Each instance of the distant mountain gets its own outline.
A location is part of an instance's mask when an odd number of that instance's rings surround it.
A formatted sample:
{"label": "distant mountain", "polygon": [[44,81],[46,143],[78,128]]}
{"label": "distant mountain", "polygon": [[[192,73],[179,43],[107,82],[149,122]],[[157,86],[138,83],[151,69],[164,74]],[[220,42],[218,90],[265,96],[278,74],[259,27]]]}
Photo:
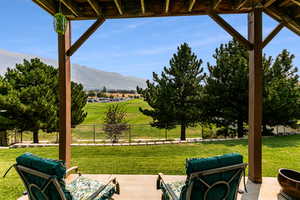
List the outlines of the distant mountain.
{"label": "distant mountain", "polygon": [[[141,87],[145,87],[146,84],[144,79],[134,77],[130,76],[125,76],[118,73],[99,70],[76,64],[72,64],[71,73],[71,77],[72,81],[78,82],[83,84],[83,85],[86,90],[91,89],[100,89],[104,86],[109,89],[120,89],[135,90],[137,86]],[[57,61],[55,60],[47,59],[36,56],[17,53],[5,51],[0,49],[0,75],[4,74],[8,67],[13,68],[16,63],[22,63],[24,59],[29,59],[37,57],[47,64],[52,65],[57,67]]]}

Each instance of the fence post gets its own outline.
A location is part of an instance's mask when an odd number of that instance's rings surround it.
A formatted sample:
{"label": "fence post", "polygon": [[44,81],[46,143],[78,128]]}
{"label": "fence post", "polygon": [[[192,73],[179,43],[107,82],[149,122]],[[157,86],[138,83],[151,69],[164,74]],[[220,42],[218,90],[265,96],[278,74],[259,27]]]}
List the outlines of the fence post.
{"label": "fence post", "polygon": [[59,132],[56,132],[56,143],[59,143]]}
{"label": "fence post", "polygon": [[95,144],[96,142],[96,125],[94,123],[93,128],[93,138]]}
{"label": "fence post", "polygon": [[15,129],[14,139],[14,143],[17,143],[17,129]]}
{"label": "fence post", "polygon": [[168,140],[167,129],[166,127],[165,129],[165,140],[167,141]]}
{"label": "fence post", "polygon": [[128,140],[129,138],[129,143],[131,143],[131,127],[132,129],[131,124],[129,124],[129,135],[127,136],[129,136]]}

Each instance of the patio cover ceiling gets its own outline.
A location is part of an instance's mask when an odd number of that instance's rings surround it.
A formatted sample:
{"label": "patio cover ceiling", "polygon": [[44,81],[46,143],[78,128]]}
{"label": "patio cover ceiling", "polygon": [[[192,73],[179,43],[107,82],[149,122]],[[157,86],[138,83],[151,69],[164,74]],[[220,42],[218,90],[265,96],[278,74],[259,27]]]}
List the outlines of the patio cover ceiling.
{"label": "patio cover ceiling", "polygon": [[[288,28],[300,36],[300,0],[61,0],[61,12],[69,18],[67,19],[74,20],[96,19],[101,16],[107,19],[116,18],[127,18],[150,17],[175,16],[206,15],[212,12],[219,14],[227,14],[248,13],[252,11],[253,7],[253,3],[260,2],[263,8],[263,11],[274,19],[283,24]],[[32,0],[52,15],[58,12],[59,8],[59,0]]]}

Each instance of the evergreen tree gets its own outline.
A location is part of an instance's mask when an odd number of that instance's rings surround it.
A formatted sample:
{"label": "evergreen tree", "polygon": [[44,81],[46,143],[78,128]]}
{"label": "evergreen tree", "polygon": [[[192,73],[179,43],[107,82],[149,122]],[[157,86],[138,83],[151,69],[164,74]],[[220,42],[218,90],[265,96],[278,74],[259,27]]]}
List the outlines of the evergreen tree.
{"label": "evergreen tree", "polygon": [[87,116],[87,112],[84,109],[85,106],[87,102],[87,96],[83,89],[83,85],[78,83],[72,82],[71,81],[72,97],[72,102],[71,106],[72,114],[71,118],[72,122],[72,126],[74,129],[77,125],[82,123],[86,117]]}
{"label": "evergreen tree", "polygon": [[[23,64],[17,64],[14,69],[8,69],[2,80],[2,87],[0,84],[0,107],[9,111],[5,113],[7,119],[15,121],[14,128],[16,128],[20,131],[29,131],[33,132],[33,142],[38,144],[38,133],[40,129],[46,132],[53,132],[58,130],[59,112],[59,99],[58,76],[58,69],[45,64],[36,58],[29,61],[24,60]],[[86,103],[87,98],[83,90],[83,86],[80,84],[72,83],[72,123],[73,127],[82,122],[87,114],[83,109]]]}
{"label": "evergreen tree", "polygon": [[211,123],[216,123],[217,126],[224,127],[226,131],[229,126],[237,126],[238,137],[242,137],[244,133],[243,123],[247,123],[248,119],[248,53],[246,49],[236,41],[234,40],[226,44],[222,44],[215,52],[213,57],[216,61],[216,65],[208,65],[209,74],[206,79],[205,94],[206,94],[205,113],[206,119]]}
{"label": "evergreen tree", "polygon": [[[221,45],[213,56],[216,60],[216,65],[212,65],[208,64],[209,74],[206,79],[205,94],[205,112],[206,120],[210,123],[215,123],[226,130],[230,126],[237,126],[238,137],[242,137],[244,133],[243,124],[248,122],[248,53],[246,49],[236,41],[230,41],[229,43]],[[294,56],[290,54],[287,50],[283,50],[281,54],[276,57],[275,61],[270,57],[263,56],[263,119],[263,135],[269,134],[266,126],[285,125],[292,125],[299,118],[300,108],[299,104],[300,92],[298,80],[297,69],[292,63]]]}
{"label": "evergreen tree", "polygon": [[140,108],[141,112],[146,115],[152,117],[153,121],[151,125],[160,128],[174,128],[175,124],[181,124],[181,140],[186,140],[186,127],[193,126],[200,120],[201,110],[201,105],[199,102],[201,101],[202,85],[205,75],[201,66],[202,62],[191,50],[187,43],[183,43],[178,49],[177,53],[173,55],[170,61],[170,67],[164,67],[164,69],[160,76],[153,71],[153,82],[147,81],[147,88],[145,89],[137,88],[138,93],[142,95],[146,102],[150,105],[152,109],[144,109]]}
{"label": "evergreen tree", "polygon": [[56,120],[57,113],[55,89],[57,84],[57,70],[51,66],[47,65],[43,63],[38,59],[31,59],[31,61],[24,60],[23,64],[17,64],[14,69],[9,69],[4,76],[5,80],[10,84],[17,93],[17,97],[21,104],[26,108],[22,111],[19,111],[18,118],[22,122],[17,124],[17,128],[21,131],[29,131],[33,132],[33,139],[34,143],[38,143],[38,133],[40,129],[45,130],[57,124]]}
{"label": "evergreen tree", "polygon": [[300,92],[299,77],[297,73],[297,68],[293,64],[294,55],[290,54],[287,50],[283,50],[276,58],[274,62],[271,57],[270,57],[264,61],[264,89],[263,95],[264,99],[263,104],[263,134],[268,135],[270,131],[267,129],[267,125],[271,126],[280,125],[289,126],[295,124],[300,117]]}

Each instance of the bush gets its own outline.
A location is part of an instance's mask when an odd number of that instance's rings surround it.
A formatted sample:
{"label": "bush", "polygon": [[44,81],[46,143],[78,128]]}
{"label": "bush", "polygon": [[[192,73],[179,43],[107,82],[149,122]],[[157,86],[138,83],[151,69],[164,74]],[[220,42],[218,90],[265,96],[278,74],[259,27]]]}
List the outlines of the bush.
{"label": "bush", "polygon": [[117,143],[119,140],[119,139],[123,132],[129,130],[129,126],[126,121],[127,112],[126,111],[125,107],[120,105],[121,104],[111,104],[107,109],[105,116],[103,129],[105,133],[106,133],[108,137],[113,143]]}

